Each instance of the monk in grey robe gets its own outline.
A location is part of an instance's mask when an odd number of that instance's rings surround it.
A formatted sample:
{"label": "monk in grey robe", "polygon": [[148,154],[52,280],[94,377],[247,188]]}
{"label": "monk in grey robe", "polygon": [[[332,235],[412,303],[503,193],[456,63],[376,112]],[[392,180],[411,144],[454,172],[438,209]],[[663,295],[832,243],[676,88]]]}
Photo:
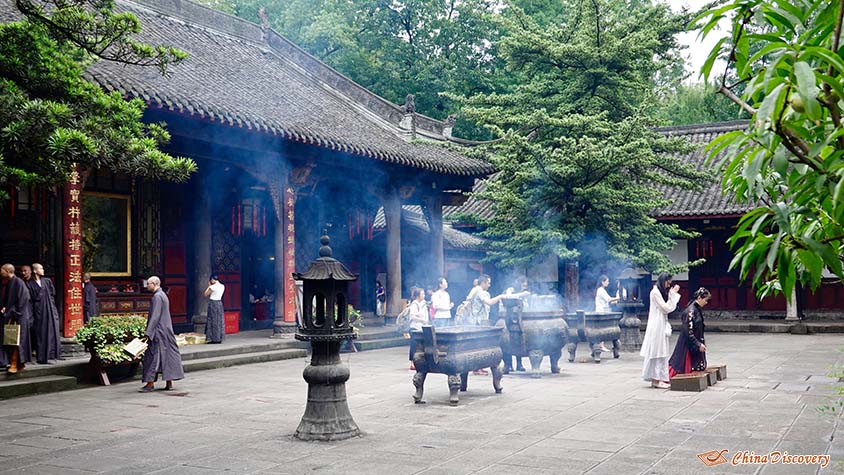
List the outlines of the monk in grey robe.
{"label": "monk in grey robe", "polygon": [[[26,363],[31,361],[30,328],[32,321],[32,310],[29,290],[23,280],[16,276],[14,266],[10,264],[4,264],[0,269],[0,279],[5,284],[3,309],[0,309],[2,326],[14,321],[20,325],[20,346],[4,346],[4,364],[9,365],[7,372],[15,373],[23,370]],[[3,329],[0,325],[0,339],[2,336]]]}
{"label": "monk in grey robe", "polygon": [[182,379],[184,375],[180,354],[172,326],[168,297],[161,288],[160,278],[152,276],[147,279],[147,289],[154,293],[150,304],[149,315],[145,334],[148,339],[148,346],[143,359],[143,381],[145,385],[141,388],[140,392],[152,392],[159,373],[166,382],[165,390],[172,390],[172,381]]}
{"label": "monk in grey robe", "polygon": [[97,290],[95,285],[91,282],[89,273],[85,273],[83,276],[84,287],[83,288],[83,313],[84,323],[87,324],[90,320],[92,318],[98,315],[97,302]]}
{"label": "monk in grey robe", "polygon": [[44,276],[44,270],[41,264],[36,263],[32,265],[34,276],[29,283],[29,288],[32,299],[33,313],[36,330],[36,361],[40,364],[47,364],[49,360],[55,360],[61,358],[61,339],[59,327],[60,316],[55,301],[55,288],[51,280]]}

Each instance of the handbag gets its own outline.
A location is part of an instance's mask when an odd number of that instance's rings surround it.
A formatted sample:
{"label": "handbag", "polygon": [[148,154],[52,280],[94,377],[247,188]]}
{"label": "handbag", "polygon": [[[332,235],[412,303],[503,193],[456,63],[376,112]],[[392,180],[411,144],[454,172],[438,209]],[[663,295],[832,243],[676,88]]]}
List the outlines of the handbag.
{"label": "handbag", "polygon": [[664,332],[666,337],[670,337],[672,333],[672,328],[670,322],[666,322],[666,324]]}
{"label": "handbag", "polygon": [[134,358],[137,358],[141,355],[146,351],[148,347],[148,343],[138,338],[134,338],[134,339],[125,345],[123,349],[128,353]]}
{"label": "handbag", "polygon": [[410,312],[410,307],[408,304],[398,315],[396,321],[396,325],[399,330],[403,332],[409,332],[410,324],[409,314]]}
{"label": "handbag", "polygon": [[3,345],[16,346],[20,346],[20,325],[16,323],[10,324],[5,324],[3,328],[4,329],[3,340]]}

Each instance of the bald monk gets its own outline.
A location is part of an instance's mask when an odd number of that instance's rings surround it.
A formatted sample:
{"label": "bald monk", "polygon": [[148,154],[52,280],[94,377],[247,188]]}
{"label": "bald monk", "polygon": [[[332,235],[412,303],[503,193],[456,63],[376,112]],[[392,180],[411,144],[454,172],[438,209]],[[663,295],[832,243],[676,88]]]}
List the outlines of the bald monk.
{"label": "bald monk", "polygon": [[148,339],[148,346],[143,359],[143,380],[145,384],[139,392],[150,392],[154,390],[154,384],[160,373],[166,382],[165,390],[172,390],[172,380],[183,379],[184,375],[180,354],[173,330],[169,306],[169,299],[162,289],[160,279],[156,276],[150,276],[147,281],[147,289],[154,294],[150,304],[149,315],[145,334]]}
{"label": "bald monk", "polygon": [[[32,322],[32,309],[29,290],[23,280],[16,276],[14,266],[8,263],[0,267],[0,279],[3,283],[3,302],[0,311],[3,326],[12,322],[20,324],[20,346],[4,346],[2,363],[8,366],[7,371],[12,374],[23,370],[26,363],[31,361],[30,329]],[[0,339],[4,328],[0,325]]]}

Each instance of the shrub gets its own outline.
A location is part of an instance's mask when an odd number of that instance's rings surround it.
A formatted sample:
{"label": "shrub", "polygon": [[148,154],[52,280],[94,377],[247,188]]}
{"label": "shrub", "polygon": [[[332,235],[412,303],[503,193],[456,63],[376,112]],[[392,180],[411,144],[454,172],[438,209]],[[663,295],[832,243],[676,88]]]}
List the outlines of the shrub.
{"label": "shrub", "polygon": [[104,362],[109,363],[118,363],[132,360],[131,356],[122,350],[125,344],[135,338],[144,337],[147,320],[143,315],[108,315],[96,317],[77,331],[76,336],[77,342],[83,345]]}

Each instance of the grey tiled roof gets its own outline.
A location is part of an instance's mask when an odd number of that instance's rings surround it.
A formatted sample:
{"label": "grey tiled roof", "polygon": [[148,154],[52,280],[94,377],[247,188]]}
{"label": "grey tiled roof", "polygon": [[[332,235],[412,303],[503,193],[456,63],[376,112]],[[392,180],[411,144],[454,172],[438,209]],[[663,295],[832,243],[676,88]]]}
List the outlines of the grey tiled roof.
{"label": "grey tiled roof", "polygon": [[[482,250],[486,241],[481,237],[456,229],[448,222],[443,222],[443,240],[447,248],[467,250]],[[405,224],[414,228],[423,233],[429,233],[429,228],[428,223],[424,216],[421,206],[417,205],[402,205],[402,219]],[[386,223],[383,208],[379,208],[376,214],[373,224],[373,228],[377,231],[386,229]]]}
{"label": "grey tiled roof", "polygon": [[[658,187],[672,203],[663,209],[655,210],[652,216],[663,219],[678,218],[731,216],[745,213],[753,208],[753,206],[736,204],[731,198],[722,194],[720,178],[698,191],[662,186]],[[690,142],[698,146],[694,152],[682,157],[685,162],[695,165],[699,171],[707,166],[706,161],[709,153],[704,149],[712,140],[725,133],[745,128],[748,121],[732,121],[728,122],[698,125],[660,128],[659,131],[667,135],[684,137]],[[460,214],[471,214],[488,220],[494,216],[492,202],[470,196],[463,205],[444,207],[444,218],[454,218]],[[477,179],[473,188],[474,193],[486,189],[486,179]]]}
{"label": "grey tiled roof", "polygon": [[[417,131],[420,141],[410,142],[408,131],[398,125],[404,115],[403,109],[368,91],[319,61],[271,30],[262,30],[260,26],[185,0],[117,0],[117,9],[130,11],[138,16],[143,28],[140,39],[151,43],[178,47],[190,54],[187,60],[171,68],[169,77],[162,77],[156,69],[124,65],[103,61],[95,63],[88,71],[88,76],[109,90],[117,90],[126,95],[141,98],[151,106],[168,109],[182,114],[275,135],[294,141],[401,165],[450,175],[481,176],[493,171],[491,164],[439,146],[434,142],[443,140],[443,122],[417,114]],[[0,0],[0,21],[12,21],[19,16],[10,0]]]}
{"label": "grey tiled roof", "polygon": [[[461,214],[473,215],[482,219],[491,219],[494,215],[493,203],[487,200],[481,199],[475,196],[469,196],[464,204],[457,206],[445,206],[443,210],[444,219],[455,219]],[[486,188],[486,179],[476,179],[472,191],[474,193],[483,192]]]}
{"label": "grey tiled roof", "polygon": [[[653,213],[655,218],[678,218],[731,216],[743,214],[755,207],[745,204],[737,204],[731,196],[725,196],[721,189],[721,179],[719,175],[714,181],[703,189],[698,191],[674,188],[666,186],[659,187],[668,199],[673,200],[670,205]],[[709,154],[705,149],[706,145],[719,136],[726,133],[746,128],[748,124],[746,120],[688,126],[662,128],[658,130],[670,136],[684,137],[690,142],[698,146],[694,152],[683,157],[683,160],[701,170],[711,166],[705,163]]]}

